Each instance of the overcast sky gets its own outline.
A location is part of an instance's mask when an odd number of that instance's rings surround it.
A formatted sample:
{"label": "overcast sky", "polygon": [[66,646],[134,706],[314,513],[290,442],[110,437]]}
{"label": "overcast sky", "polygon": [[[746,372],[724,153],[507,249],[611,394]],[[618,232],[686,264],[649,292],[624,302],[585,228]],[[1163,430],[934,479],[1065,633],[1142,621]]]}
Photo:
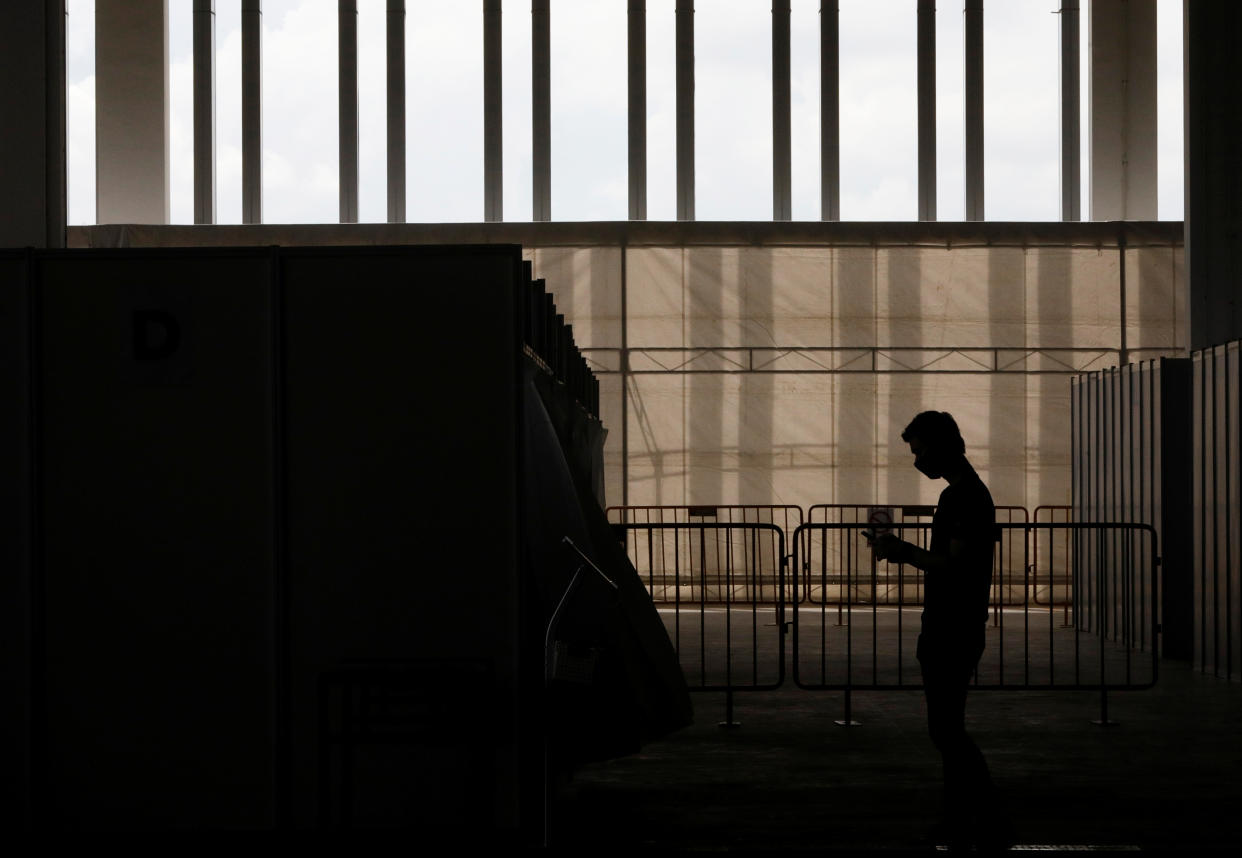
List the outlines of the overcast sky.
{"label": "overcast sky", "polygon": [[[407,0],[407,218],[411,221],[477,221],[483,218],[482,3],[477,0]],[[917,218],[915,0],[840,0],[841,218],[848,220],[912,220]],[[696,213],[699,220],[769,220],[772,214],[770,0],[696,0]],[[551,0],[552,217],[559,220],[618,220],[627,218],[626,141],[626,0]],[[336,9],[334,0],[263,0],[263,169],[265,222],[334,222],[338,219]],[[1054,220],[1058,218],[1058,0],[989,0],[985,7],[985,199],[988,220]],[[530,0],[503,0],[504,219],[531,219]],[[675,219],[674,0],[648,0],[648,218]],[[819,219],[818,0],[792,0],[793,218]],[[360,221],[382,221],[386,218],[384,0],[359,0]],[[93,0],[69,0],[69,222],[94,223],[94,125]],[[960,2],[941,4],[937,19],[938,216],[944,221],[963,218],[963,28]],[[216,0],[218,221],[241,220],[240,0]],[[1158,0],[1159,218],[1182,218],[1181,0]],[[191,0],[170,0],[171,216],[174,223],[192,222]]]}

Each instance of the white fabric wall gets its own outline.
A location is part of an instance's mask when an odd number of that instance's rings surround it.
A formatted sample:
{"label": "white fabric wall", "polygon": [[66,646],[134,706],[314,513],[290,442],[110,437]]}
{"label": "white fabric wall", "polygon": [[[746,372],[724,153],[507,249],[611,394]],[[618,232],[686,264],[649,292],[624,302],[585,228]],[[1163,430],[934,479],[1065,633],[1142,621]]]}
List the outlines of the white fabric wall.
{"label": "white fabric wall", "polygon": [[[1168,244],[1127,248],[1124,302],[1117,247],[1005,246],[779,247],[735,246],[547,247],[526,250],[600,376],[603,419],[607,428],[607,497],[614,504],[690,504],[934,503],[942,484],[921,479],[899,434],[913,414],[926,409],[948,410],[958,419],[972,461],[1000,504],[1034,506],[1070,503],[1069,391],[1072,372],[1116,365],[1124,347],[1130,360],[1183,352],[1183,249]],[[624,427],[620,349],[629,347]]]}

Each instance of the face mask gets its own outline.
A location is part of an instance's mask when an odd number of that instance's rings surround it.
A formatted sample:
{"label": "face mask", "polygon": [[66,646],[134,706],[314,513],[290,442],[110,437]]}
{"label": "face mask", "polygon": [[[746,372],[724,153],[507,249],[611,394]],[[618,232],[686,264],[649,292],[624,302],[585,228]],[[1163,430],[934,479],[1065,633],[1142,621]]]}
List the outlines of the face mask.
{"label": "face mask", "polygon": [[915,461],[915,467],[928,478],[933,479],[938,479],[943,476],[939,462],[930,454],[926,453]]}
{"label": "face mask", "polygon": [[944,471],[951,465],[951,461],[954,457],[945,455],[933,450],[926,450],[915,460],[915,468],[930,479],[941,479],[944,475]]}

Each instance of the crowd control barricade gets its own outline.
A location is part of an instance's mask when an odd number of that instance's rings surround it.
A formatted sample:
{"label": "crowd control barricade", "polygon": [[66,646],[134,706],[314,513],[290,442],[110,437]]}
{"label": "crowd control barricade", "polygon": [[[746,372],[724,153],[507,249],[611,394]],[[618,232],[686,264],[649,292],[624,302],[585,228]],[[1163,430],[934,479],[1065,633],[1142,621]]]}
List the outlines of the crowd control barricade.
{"label": "crowd control barricade", "polygon": [[[1045,575],[1069,581],[1073,610],[1067,615],[1054,605],[1036,603],[1025,547],[1014,574],[1000,562],[994,570],[985,651],[971,684],[976,689],[1044,690],[1053,689],[1100,691],[1102,720],[1107,721],[1107,691],[1151,688],[1157,677],[1156,615],[1154,610],[1158,562],[1156,531],[1150,525],[1112,522],[1056,523],[1017,522],[997,524],[997,545],[1033,546],[1039,539],[1063,541],[1069,549],[1045,554]],[[805,523],[794,537],[791,589],[800,593],[837,592],[837,599],[813,599],[793,607],[792,671],[795,684],[803,689],[846,691],[846,722],[849,722],[849,692],[860,689],[890,690],[923,688],[916,652],[921,619],[925,574],[913,565],[875,560],[860,532],[870,526],[865,522]],[[925,545],[929,524],[893,522],[889,529],[905,540]],[[838,558],[825,554],[824,544],[848,546]]]}
{"label": "crowd control barricade", "polygon": [[670,636],[690,691],[725,691],[728,724],[732,724],[734,691],[774,690],[782,685],[785,675],[785,535],[778,525],[767,523],[675,522],[631,523],[615,524],[631,560],[648,589]]}
{"label": "crowd control barricade", "polygon": [[[777,558],[783,554],[793,533],[803,522],[803,508],[793,505],[635,505],[631,506],[611,506],[606,509],[607,518],[615,526],[621,524],[762,524],[775,526],[778,530],[764,529],[761,543],[763,576],[760,586],[770,599],[775,600]],[[654,545],[643,544],[642,549],[652,551],[659,555],[650,558],[646,568],[671,568],[670,563],[675,559],[666,553],[670,545],[658,542]],[[718,531],[704,548],[708,556],[722,557],[723,545],[714,541],[722,533]],[[640,554],[639,531],[633,530],[627,538],[632,553]],[[656,602],[666,597],[667,593],[657,586],[649,588]],[[784,543],[779,543],[776,537],[778,531]],[[723,591],[713,590],[716,599]],[[712,561],[719,567],[721,560]]]}
{"label": "crowd control barricade", "polygon": [[[873,577],[860,578],[846,574],[858,552],[870,553],[862,529],[882,532],[895,526],[903,528],[908,540],[923,548],[928,548],[935,505],[818,504],[808,508],[807,521],[812,524],[856,524],[857,528],[831,529],[810,529],[804,532],[801,556],[804,562],[817,558],[820,577],[804,575],[800,587],[791,588],[801,602],[827,602],[841,612],[844,604],[861,598],[881,604],[922,604],[922,579],[907,580],[894,570],[883,568]],[[1004,622],[1000,609],[1003,605],[1021,605],[1025,599],[1028,548],[1024,529],[1003,530],[994,556],[993,599],[992,624]],[[1029,521],[1029,511],[1022,506],[996,506],[997,524],[1023,525]]]}
{"label": "crowd control barricade", "polygon": [[[1035,531],[1031,533],[1031,575],[1032,597],[1036,604],[1060,607],[1063,612],[1063,623],[1067,626],[1071,623],[1070,612],[1072,605],[1071,579],[1069,573],[1069,562],[1072,532],[1068,529],[1059,530]],[[1073,521],[1073,507],[1066,505],[1042,505],[1035,508],[1033,518],[1035,523],[1054,523],[1067,524]],[[1056,576],[1052,576],[1052,570],[1060,570]]]}

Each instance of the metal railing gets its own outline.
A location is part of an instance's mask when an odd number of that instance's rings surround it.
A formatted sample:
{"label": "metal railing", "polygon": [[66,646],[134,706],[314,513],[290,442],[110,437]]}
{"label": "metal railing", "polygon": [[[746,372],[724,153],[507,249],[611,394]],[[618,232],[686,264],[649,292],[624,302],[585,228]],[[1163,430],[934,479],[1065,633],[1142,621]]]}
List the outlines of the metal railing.
{"label": "metal railing", "polygon": [[778,526],[768,523],[628,523],[615,525],[623,534],[629,555],[656,602],[690,690],[726,692],[726,724],[733,724],[733,694],[737,691],[775,690],[785,679],[785,535]]}
{"label": "metal railing", "polygon": [[[816,505],[788,539],[781,519],[797,520],[796,507],[613,507],[608,511],[621,540],[664,619],[690,687],[700,691],[725,691],[731,724],[734,690],[775,690],[786,676],[784,635],[791,627],[794,635],[792,673],[799,688],[846,691],[847,723],[850,691],[861,689],[921,689],[921,673],[915,656],[924,592],[924,573],[913,566],[876,561],[861,534],[876,508],[859,505]],[[1107,722],[1107,691],[1150,688],[1157,676],[1157,535],[1149,524],[1041,520],[1065,515],[1063,508],[1039,507],[1032,523],[1023,507],[999,507],[985,653],[972,684],[977,689],[1044,689],[1100,691],[1102,720]],[[888,527],[909,541],[927,547],[934,508],[908,506],[892,508]],[[768,522],[718,520],[754,517],[756,510]]]}
{"label": "metal railing", "polygon": [[[1056,532],[1050,531],[1034,531],[1031,538],[1031,552],[1032,598],[1037,605],[1061,606],[1064,611],[1064,624],[1070,624],[1070,609],[1072,602],[1071,579],[1068,572],[1068,558],[1071,553],[1071,531]],[[1066,505],[1042,505],[1035,508],[1033,518],[1035,523],[1070,524],[1073,520],[1073,507]],[[1052,569],[1061,569],[1061,574],[1053,577]]]}
{"label": "metal railing", "polygon": [[[833,569],[818,582],[804,575],[801,589],[796,590],[799,602],[826,602],[839,606],[859,598],[860,592],[845,593],[844,586],[866,587],[881,604],[908,604],[921,602],[921,580],[907,581],[886,568],[880,570],[874,579],[863,582],[854,581],[844,573],[859,554],[870,555],[860,529],[807,531],[809,542],[804,548],[804,557],[818,556],[821,569]],[[908,539],[923,548],[928,548],[935,505],[908,505],[886,506],[849,504],[818,504],[808,508],[807,523],[859,524],[872,528],[896,525],[904,527]],[[1002,530],[995,558],[993,585],[995,605],[1020,604],[1027,598],[1024,591],[1027,548],[1024,535],[1012,530]],[[1029,521],[1028,511],[1023,506],[996,506],[997,524],[1024,524]],[[1000,613],[994,613],[993,623],[1001,622]]]}
{"label": "metal railing", "polygon": [[[759,546],[761,564],[756,577],[746,587],[755,587],[755,598],[774,602],[777,597],[779,558],[783,555],[790,536],[804,520],[801,507],[790,505],[649,505],[645,506],[611,506],[605,511],[612,525],[635,524],[663,525],[668,524],[766,524]],[[647,583],[653,599],[658,602],[672,601],[672,592],[666,584],[667,570],[673,569],[683,559],[675,555],[675,545],[667,539],[645,541],[639,546],[641,530],[630,530],[627,537],[627,545],[639,573]],[[718,577],[725,561],[728,548],[722,540],[726,530],[714,529],[701,547],[704,569],[713,578]],[[703,598],[709,603],[723,602],[723,592],[718,586],[706,590]]]}
{"label": "metal railing", "polygon": [[[999,524],[1000,542],[1024,546],[1021,578],[998,586],[994,573],[987,649],[972,684],[979,689],[1039,689],[1100,690],[1103,720],[1107,721],[1107,691],[1150,687],[1156,681],[1158,649],[1154,644],[1158,618],[1153,610],[1158,560],[1155,530],[1150,525],[1117,523],[1038,524],[1025,522]],[[836,570],[822,565],[806,551],[815,541],[857,543],[865,523],[808,523],[799,528],[793,540],[792,590],[821,587],[832,577],[845,580],[843,604],[833,605],[826,599],[795,607],[793,614],[793,678],[799,688],[846,691],[848,723],[848,692],[858,689],[922,689],[921,676],[915,655],[921,609],[921,598],[923,573],[914,567],[874,560],[870,552],[851,552],[849,565]],[[1073,623],[1058,624],[1054,607],[1035,603],[1025,547],[1036,541],[1027,537],[1044,533],[1054,538],[1068,531],[1070,550],[1062,570],[1049,554],[1047,574],[1067,576],[1072,583]],[[917,543],[927,525],[893,523],[894,532]]]}

